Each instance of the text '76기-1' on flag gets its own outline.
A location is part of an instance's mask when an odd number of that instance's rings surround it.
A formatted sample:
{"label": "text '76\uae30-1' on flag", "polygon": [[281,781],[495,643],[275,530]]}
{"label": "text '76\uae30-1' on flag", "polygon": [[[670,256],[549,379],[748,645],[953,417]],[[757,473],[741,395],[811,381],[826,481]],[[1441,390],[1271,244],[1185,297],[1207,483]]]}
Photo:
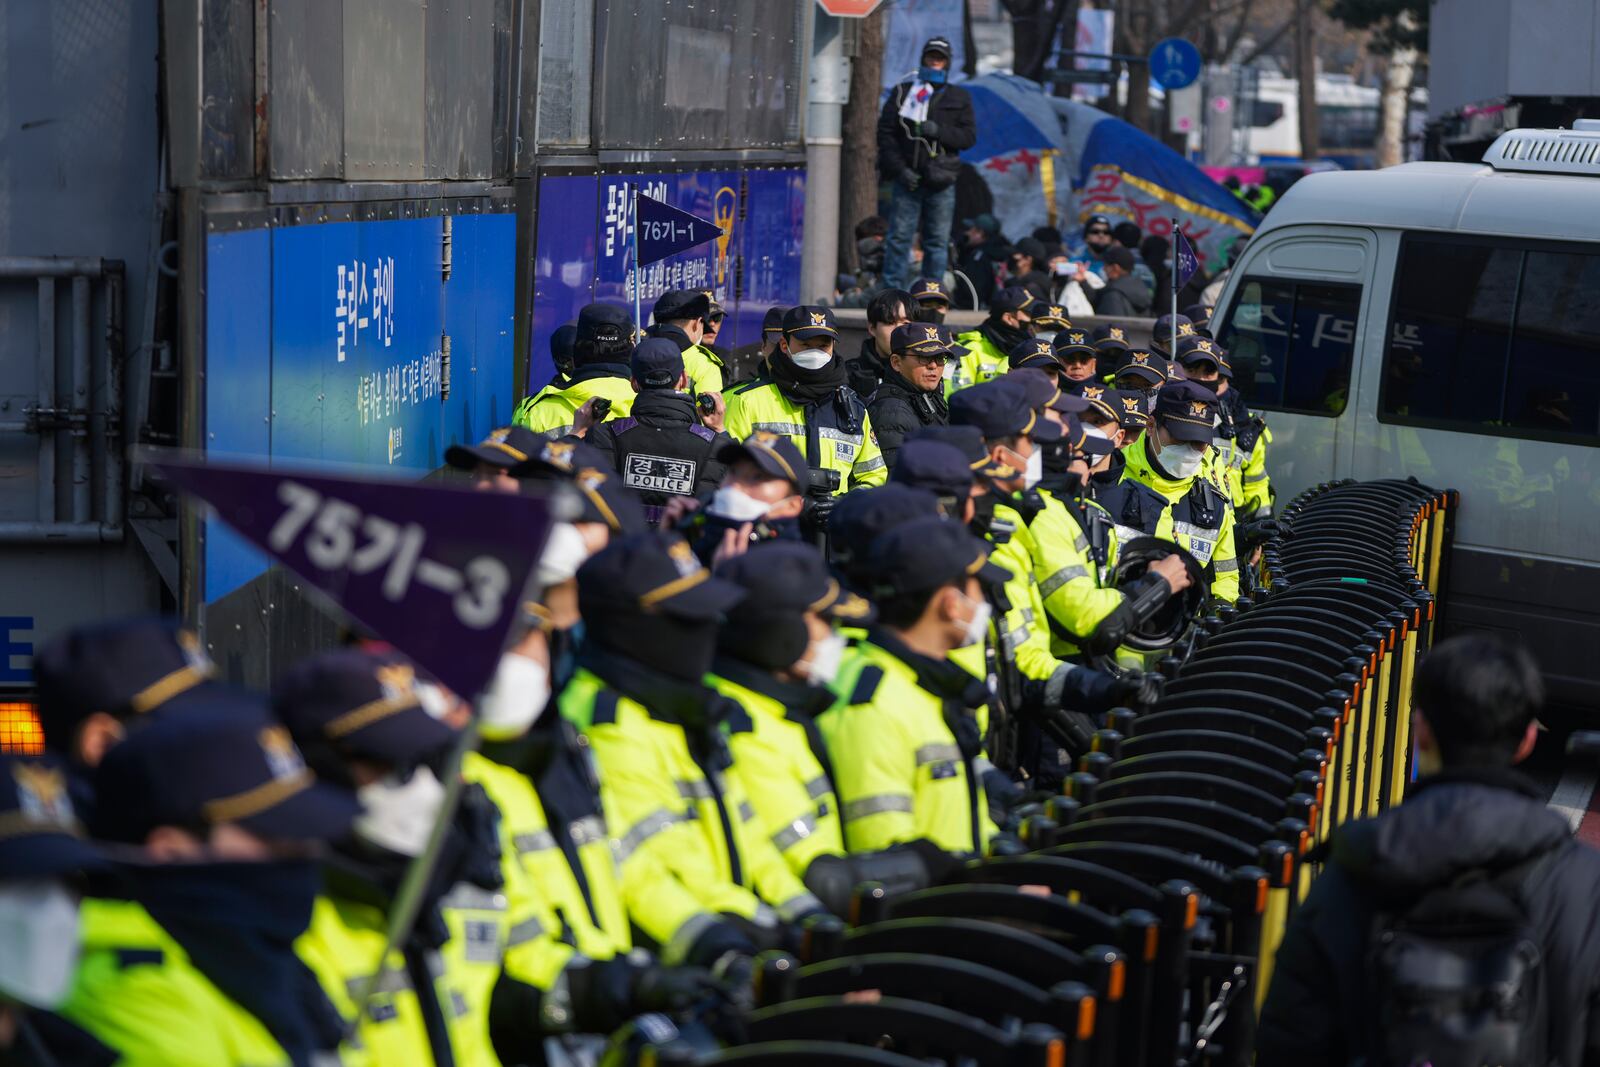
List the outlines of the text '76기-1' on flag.
{"label": "text '76\uae30-1' on flag", "polygon": [[637,226],[638,264],[644,266],[717,238],[723,234],[722,228],[714,223],[650,197],[641,192],[637,196]]}
{"label": "text '76\uae30-1' on flag", "polygon": [[371,480],[195,459],[180,454],[150,452],[145,461],[176,486],[209,504],[220,518],[376,634],[394,645],[462,697],[473,700],[489,681],[498,664],[508,631],[520,616],[526,586],[551,527],[551,502],[540,497],[439,488],[394,480]]}
{"label": "text '76\uae30-1' on flag", "polygon": [[1173,229],[1176,267],[1174,288],[1182,289],[1196,273],[1199,269],[1199,258],[1193,246],[1181,229],[1175,225]]}

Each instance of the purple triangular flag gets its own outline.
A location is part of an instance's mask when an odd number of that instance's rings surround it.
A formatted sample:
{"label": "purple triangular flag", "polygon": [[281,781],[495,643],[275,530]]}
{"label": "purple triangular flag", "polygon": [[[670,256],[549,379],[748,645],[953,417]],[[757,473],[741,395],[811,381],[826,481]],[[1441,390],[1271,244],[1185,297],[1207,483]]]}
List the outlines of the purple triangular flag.
{"label": "purple triangular flag", "polygon": [[369,480],[199,459],[175,454],[151,455],[146,461],[179,488],[211,505],[218,517],[466,699],[475,699],[496,669],[508,631],[520,615],[525,589],[549,532],[550,502],[537,497],[441,488],[396,480]]}

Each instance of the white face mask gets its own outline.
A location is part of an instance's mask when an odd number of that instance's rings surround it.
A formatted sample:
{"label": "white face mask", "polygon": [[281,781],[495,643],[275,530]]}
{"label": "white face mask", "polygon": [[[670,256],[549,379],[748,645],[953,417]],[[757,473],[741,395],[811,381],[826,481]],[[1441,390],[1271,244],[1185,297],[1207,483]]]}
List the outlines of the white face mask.
{"label": "white face mask", "polygon": [[430,768],[418,767],[403,783],[393,774],[356,790],[363,810],[354,823],[354,833],[365,841],[403,856],[414,857],[421,854],[442,808],[446,790]]}
{"label": "white face mask", "polygon": [[831,353],[823,350],[815,349],[799,349],[791,352],[791,359],[800,368],[813,371],[822,369],[830,363],[833,357]]}
{"label": "white face mask", "polygon": [[563,522],[555,524],[552,528],[538,565],[537,575],[540,585],[547,587],[561,583],[575,576],[577,570],[588,557],[589,553],[582,535],[572,523]]}
{"label": "white face mask", "polygon": [[531,658],[513,653],[506,653],[501,659],[490,687],[479,703],[479,731],[485,739],[493,741],[511,740],[523,735],[532,727],[548,704],[551,694],[549,671],[545,665]]}
{"label": "white face mask", "polygon": [[736,486],[724,485],[716,490],[708,507],[709,514],[738,523],[754,522],[764,518],[771,506],[751,496]]}
{"label": "white face mask", "polygon": [[1198,473],[1204,454],[1183,443],[1174,443],[1160,449],[1158,459],[1163,469],[1177,479],[1186,479]]}
{"label": "white face mask", "polygon": [[981,642],[987,634],[992,612],[989,603],[983,600],[974,600],[961,593],[962,599],[973,605],[973,615],[966,624],[960,648]]}
{"label": "white face mask", "polygon": [[1037,331],[1033,334],[1034,340],[1049,341],[1053,341],[1057,334],[1057,331],[1051,330],[1046,331]]}
{"label": "white face mask", "polygon": [[1027,460],[1024,473],[1024,485],[1026,489],[1031,489],[1038,485],[1043,475],[1043,452],[1036,447]]}
{"label": "white face mask", "polygon": [[76,896],[54,879],[12,881],[0,887],[0,999],[9,999],[44,1011],[59,1008],[70,992],[79,954],[79,911]]}
{"label": "white face mask", "polygon": [[807,681],[812,685],[825,687],[832,684],[837,676],[847,644],[846,638],[842,634],[832,633],[826,637],[811,644],[808,660],[799,665]]}

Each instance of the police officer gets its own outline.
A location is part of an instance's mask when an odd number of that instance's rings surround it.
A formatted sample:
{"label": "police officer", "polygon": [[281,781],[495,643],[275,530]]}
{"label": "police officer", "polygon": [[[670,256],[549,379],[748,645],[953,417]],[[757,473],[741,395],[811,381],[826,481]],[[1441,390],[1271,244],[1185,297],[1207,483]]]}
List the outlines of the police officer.
{"label": "police officer", "polygon": [[1214,337],[1211,328],[1211,320],[1214,308],[1204,303],[1200,303],[1184,308],[1182,314],[1190,320],[1197,334],[1208,337]]}
{"label": "police officer", "polygon": [[1174,357],[1176,344],[1189,337],[1196,336],[1194,323],[1185,315],[1172,316],[1169,312],[1157,318],[1152,328],[1151,349],[1171,361]]}
{"label": "police officer", "polygon": [[904,523],[879,536],[870,548],[866,565],[873,576],[878,621],[845,656],[834,687],[843,701],[818,719],[834,763],[836,794],[841,805],[846,844],[852,851],[875,850],[922,838],[949,852],[984,853],[997,830],[981,792],[982,728],[977,714],[990,700],[984,684],[947,658],[953,650],[982,641],[990,624],[990,607],[982,583],[1003,584],[1010,575],[988,561],[988,547],[957,523],[935,518]]}
{"label": "police officer", "polygon": [[1053,343],[1060,331],[1071,329],[1071,324],[1067,317],[1064,305],[1040,305],[1033,317],[1033,334],[1037,339]]}
{"label": "police officer", "polygon": [[107,866],[103,856],[87,842],[71,802],[65,769],[54,759],[0,754],[0,859],[0,1062],[47,1067],[58,1064],[110,1067],[119,1057],[93,1036],[54,1013],[70,993],[79,956],[79,885],[84,876]]}
{"label": "police officer", "polygon": [[789,439],[764,430],[725,447],[717,456],[727,471],[723,482],[697,512],[679,527],[702,562],[711,567],[753,545],[770,540],[798,540],[801,536],[799,519],[805,503],[806,470],[803,457]]}
{"label": "police officer", "polygon": [[304,858],[306,844],[342,840],[361,809],[351,792],[316,779],[286,731],[257,699],[238,698],[168,713],[134,731],[107,753],[94,778],[98,802],[92,831],[97,838],[126,846],[138,859],[118,865],[117,889],[101,888],[81,906],[83,952],[72,991],[60,1012],[132,1063],[285,1065],[324,1062],[337,1053],[343,1024],[312,973],[295,954],[293,942],[308,927],[318,886],[317,864]]}
{"label": "police officer", "polygon": [[730,353],[726,346],[715,344],[726,316],[725,310],[716,297],[714,291],[708,289],[701,292],[707,297],[709,304],[706,316],[702,319],[703,333],[701,344],[713,357],[724,374],[724,384],[726,385],[726,367]]}
{"label": "police officer", "polygon": [[872,621],[872,609],[864,599],[841,587],[815,548],[799,542],[760,545],[720,569],[718,576],[745,589],[746,597],[731,609],[719,635],[717,656],[708,683],[743,710],[729,719],[733,774],[742,780],[763,828],[788,864],[832,911],[843,915],[858,884],[877,881],[895,892],[922,888],[957,864],[929,841],[914,841],[883,852],[844,855],[844,841],[832,779],[832,762],[815,719],[837,700],[829,688],[843,659],[847,639],[838,626],[864,627]]}
{"label": "police officer", "polygon": [[215,669],[195,633],[172,620],[152,616],[91,624],[73,628],[45,645],[34,657],[33,670],[38,696],[37,711],[48,750],[63,757],[73,800],[82,818],[92,818],[93,802],[89,779],[107,752],[131,732],[173,710],[204,705],[226,689],[214,679]]}
{"label": "police officer", "polygon": [[659,525],[663,505],[675,496],[693,496],[710,490],[722,481],[723,470],[715,455],[732,441],[718,429],[722,421],[720,411],[703,412],[694,398],[685,392],[688,385],[682,353],[671,340],[653,336],[636,347],[630,358],[631,382],[638,395],[629,414],[597,427],[588,435],[587,442],[610,457],[611,465],[625,485],[637,492],[645,506],[648,521]]}
{"label": "police officer", "polygon": [[446,464],[469,475],[477,488],[516,492],[518,472],[542,453],[549,440],[524,426],[513,425],[496,429],[476,445],[452,444],[445,451]]}
{"label": "police officer", "polygon": [[1125,478],[1135,480],[1158,492],[1168,503],[1158,516],[1144,516],[1143,533],[1172,540],[1189,551],[1203,567],[1213,596],[1232,603],[1239,595],[1239,564],[1236,553],[1234,508],[1224,492],[1201,474],[1218,419],[1218,400],[1213,392],[1191,382],[1174,382],[1162,387],[1157,396],[1152,425],[1124,452],[1127,462]]}
{"label": "police officer", "polygon": [[677,345],[682,353],[691,393],[721,394],[724,388],[722,360],[705,344],[705,322],[711,312],[711,296],[705,291],[673,290],[665,293],[658,299],[653,309],[653,325],[647,330],[648,336],[668,339]]}
{"label": "police officer", "polygon": [[737,393],[730,398],[726,421],[727,433],[741,442],[759,430],[786,436],[804,453],[807,465],[807,517],[813,529],[823,528],[835,497],[859,486],[882,485],[888,474],[864,401],[849,387],[844,362],[834,350],[839,335],[832,310],[824,307],[798,306],[786,312],[781,346],[770,361],[772,381]]}
{"label": "police officer", "polygon": [[[1019,535],[1030,554],[1045,623],[1051,628],[1051,653],[1061,659],[1111,652],[1142,619],[1154,613],[1171,593],[1185,584],[1186,573],[1177,559],[1159,561],[1152,569],[1160,577],[1146,586],[1124,590],[1108,586],[1105,576],[1114,560],[1114,548],[1102,537],[1091,538],[1076,484],[1073,493],[1025,492],[1014,499],[1025,533]],[[1026,462],[1031,468],[1022,488],[1033,491],[1043,478],[1043,450],[1064,436],[1063,426],[1029,408],[1025,383],[1015,374],[1004,380],[1009,392],[988,386],[952,412],[952,421],[978,426],[991,446],[1010,446],[1011,453],[1026,452]],[[1074,409],[1088,407],[1082,399],[1072,397]],[[1081,439],[1081,426],[1073,432]]]}
{"label": "police officer", "polygon": [[1215,392],[1219,400],[1219,426],[1213,442],[1215,467],[1225,475],[1230,497],[1238,515],[1255,519],[1270,518],[1272,505],[1270,481],[1266,465],[1266,452],[1272,437],[1262,418],[1250,410],[1239,390],[1234,388],[1226,351],[1209,338],[1195,337],[1180,341],[1179,358],[1189,379]]}
{"label": "police officer", "polygon": [[1010,286],[996,292],[990,301],[988,318],[975,329],[958,335],[956,339],[971,351],[958,361],[947,385],[947,394],[996,377],[1005,372],[1008,353],[1032,336],[1032,311],[1044,306],[1022,287]]}
{"label": "police officer", "polygon": [[744,596],[740,588],[712,577],[677,535],[649,533],[619,540],[590,559],[579,572],[580,605],[589,633],[578,654],[579,670],[557,698],[561,713],[583,731],[596,761],[605,806],[619,840],[623,895],[631,921],[658,947],[665,962],[712,966],[721,975],[746,970],[753,951],[793,943],[792,924],[823,909],[765,835],[739,779],[730,776],[724,725],[735,706],[706,687],[703,680],[711,668],[720,618]]}
{"label": "police officer", "polygon": [[788,308],[780,306],[768,307],[763,317],[756,372],[753,376],[730,387],[727,391],[728,395],[742,391],[758,384],[763,384],[770,381],[770,361],[773,353],[778,349],[782,335],[782,322]]}
{"label": "police officer", "polygon": [[1147,351],[1130,349],[1124,351],[1115,371],[1114,378],[1115,387],[1122,393],[1137,395],[1144,400],[1147,415],[1152,409],[1156,392],[1168,381],[1169,364],[1160,356]]}
{"label": "police officer", "polygon": [[570,383],[569,378],[574,366],[574,348],[577,334],[576,321],[563,324],[552,333],[549,341],[553,365],[557,374],[552,384],[559,388],[563,388]]}
{"label": "police officer", "polygon": [[[1044,728],[1070,750],[1066,760],[1087,750],[1097,723],[1087,713],[1104,711],[1138,692],[1137,684],[1059,660],[1052,655],[1026,535],[1014,536],[1023,524],[1014,509],[996,499],[994,494],[1021,492],[1021,473],[994,460],[976,427],[964,425],[929,429],[909,441],[891,484],[906,484],[934,492],[942,502],[958,501],[951,516],[991,544],[993,563],[1012,574],[1003,586],[985,586],[992,610],[992,624],[984,640],[951,653],[951,660],[988,683],[995,697],[987,733],[989,756],[1008,771],[1025,764],[1036,778],[1042,768],[1037,757]],[[1010,792],[991,789],[993,797]]]}
{"label": "police officer", "polygon": [[1062,365],[1057,359],[1050,341],[1040,338],[1035,338],[1022,343],[1012,350],[1008,358],[1008,373],[1018,370],[1031,368],[1045,375],[1053,387],[1057,386],[1063,371]]}
{"label": "police officer", "polygon": [[1087,331],[1068,327],[1057,332],[1052,342],[1055,356],[1063,369],[1058,383],[1065,391],[1076,392],[1083,384],[1101,382],[1097,374],[1098,352]]}
{"label": "police officer", "polygon": [[943,324],[952,304],[951,296],[941,280],[929,278],[919,278],[912,285],[910,291],[916,305],[913,317],[918,322]]}
{"label": "police officer", "polygon": [[1104,380],[1109,380],[1109,376],[1120,366],[1131,347],[1126,326],[1119,323],[1109,323],[1096,327],[1091,333],[1091,342],[1095,347],[1097,355],[1097,369],[1096,376]]}
{"label": "police officer", "polygon": [[[573,370],[563,386],[553,383],[519,404],[512,421],[552,439],[587,430],[592,424],[605,420],[597,415],[621,416],[628,413],[635,395],[629,384],[627,358],[634,344],[634,326],[626,311],[614,305],[595,303],[583,308],[578,317],[573,348]],[[600,414],[595,412],[596,401],[604,401]]]}
{"label": "police officer", "polygon": [[311,925],[296,947],[348,1024],[360,1019],[361,1042],[379,1062],[394,1062],[430,1049],[435,1063],[494,1064],[489,1038],[490,1002],[508,948],[537,935],[542,908],[532,886],[516,867],[502,868],[497,829],[501,820],[478,784],[467,787],[413,929],[386,963],[372,1010],[364,1012],[358,1000],[386,942],[392,907],[408,864],[423,852],[444,804],[445,786],[436,772],[458,734],[425,710],[414,667],[401,656],[349,648],[311,657],[292,666],[274,685],[274,708],[318,777],[354,791],[364,806],[350,838],[337,844],[336,858],[328,863]]}
{"label": "police officer", "polygon": [[885,460],[892,470],[899,448],[908,436],[924,426],[945,424],[948,420],[948,409],[943,390],[945,368],[954,357],[943,330],[935,324],[907,323],[896,328],[891,337],[888,371],[872,401],[869,409]]}

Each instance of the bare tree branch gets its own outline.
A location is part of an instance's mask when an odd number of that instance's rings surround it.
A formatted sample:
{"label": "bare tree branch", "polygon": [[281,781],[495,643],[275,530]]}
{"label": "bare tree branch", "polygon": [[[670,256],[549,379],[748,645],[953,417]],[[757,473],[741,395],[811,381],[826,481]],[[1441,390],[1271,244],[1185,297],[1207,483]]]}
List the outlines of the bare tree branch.
{"label": "bare tree branch", "polygon": [[1239,65],[1248,66],[1260,57],[1273,49],[1289,32],[1294,27],[1295,19],[1292,14],[1276,29],[1253,48],[1250,53],[1239,61]]}

